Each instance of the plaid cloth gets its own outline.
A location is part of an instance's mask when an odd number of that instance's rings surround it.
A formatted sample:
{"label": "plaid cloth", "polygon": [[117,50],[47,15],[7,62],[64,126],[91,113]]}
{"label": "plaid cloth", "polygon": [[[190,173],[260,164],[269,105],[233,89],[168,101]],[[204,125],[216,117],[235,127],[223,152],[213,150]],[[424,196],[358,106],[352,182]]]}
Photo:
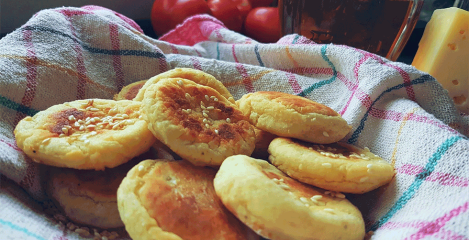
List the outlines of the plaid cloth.
{"label": "plaid cloth", "polygon": [[87,6],[80,8],[59,8],[40,11],[21,27],[0,40],[0,173],[4,175],[0,193],[0,239],[80,239],[79,235],[58,229],[55,221],[42,212],[40,202],[46,199],[43,189],[45,166],[34,163],[16,146],[13,131],[19,120],[55,104],[86,98],[110,98],[124,86],[138,80],[147,79],[159,73],[178,67],[190,67],[208,72],[224,83],[237,100],[246,93],[262,90],[280,91],[299,95],[327,105],[341,114],[354,127],[344,140],[359,147],[366,147],[391,163],[396,169],[396,177],[390,184],[366,194],[346,196],[363,211],[367,231],[375,231],[371,239],[469,239],[469,117],[458,113],[447,93],[434,78],[406,64],[390,61],[375,55],[346,46],[316,44],[298,35],[287,35],[274,44],[262,44],[225,28],[221,22],[207,15],[194,16],[158,40],[146,36],[135,22],[115,12],[96,6]]}

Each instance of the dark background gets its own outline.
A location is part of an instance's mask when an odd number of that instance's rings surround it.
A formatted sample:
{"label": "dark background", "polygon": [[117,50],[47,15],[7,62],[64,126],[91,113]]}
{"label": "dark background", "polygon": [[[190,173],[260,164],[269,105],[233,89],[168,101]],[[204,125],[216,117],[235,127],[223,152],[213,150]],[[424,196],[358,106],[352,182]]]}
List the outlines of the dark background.
{"label": "dark background", "polygon": [[[85,5],[99,5],[113,10],[123,14],[128,17],[136,21],[147,35],[153,38],[159,38],[154,32],[151,25],[150,18],[151,8],[153,0],[63,0],[49,0],[45,1],[31,0],[21,0],[17,1],[11,0],[0,0],[0,38],[24,24],[33,14],[42,9],[66,6],[72,6],[79,7]],[[418,44],[423,33],[426,25],[435,9],[445,8],[453,6],[455,0],[425,0],[423,8],[421,12],[420,17],[413,32],[404,49],[397,61],[410,64],[418,48]]]}

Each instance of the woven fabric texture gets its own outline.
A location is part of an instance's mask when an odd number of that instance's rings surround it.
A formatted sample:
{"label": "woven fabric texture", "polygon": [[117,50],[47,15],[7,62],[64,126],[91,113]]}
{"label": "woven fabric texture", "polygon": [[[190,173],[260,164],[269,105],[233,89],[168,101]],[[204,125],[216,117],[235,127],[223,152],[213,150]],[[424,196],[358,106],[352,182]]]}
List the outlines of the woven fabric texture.
{"label": "woven fabric texture", "polygon": [[371,239],[469,239],[469,121],[469,117],[458,113],[448,94],[434,78],[406,64],[388,61],[384,58],[356,49],[339,45],[319,45],[298,35],[287,35],[274,44],[262,44],[240,34],[226,29],[221,22],[208,15],[199,15],[192,17],[158,40],[147,37],[136,23],[120,14],[98,6],[87,6],[80,8],[59,8],[40,11],[21,27],[0,40],[0,171],[2,175],[0,195],[0,235],[2,239],[81,239],[78,234],[63,231],[54,220],[44,213],[41,203],[47,199],[44,193],[45,172],[48,167],[34,163],[16,146],[13,131],[18,121],[28,115],[32,115],[53,105],[78,99],[97,98],[111,99],[123,86],[139,80],[147,79],[159,73],[179,67],[195,68],[211,74],[224,83],[236,99],[247,93],[263,90],[278,91],[299,95],[327,105],[341,114],[353,128],[344,141],[360,147],[366,147],[392,164],[396,170],[396,177],[390,184],[366,194],[346,196],[363,211],[367,231],[375,231]]}

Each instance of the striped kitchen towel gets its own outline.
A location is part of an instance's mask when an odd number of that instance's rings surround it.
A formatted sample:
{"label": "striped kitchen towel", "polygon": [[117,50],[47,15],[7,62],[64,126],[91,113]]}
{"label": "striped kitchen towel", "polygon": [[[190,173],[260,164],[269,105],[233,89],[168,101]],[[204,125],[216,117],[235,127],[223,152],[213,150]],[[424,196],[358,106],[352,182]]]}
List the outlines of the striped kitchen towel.
{"label": "striped kitchen towel", "polygon": [[43,190],[45,166],[34,163],[16,146],[13,131],[19,120],[55,104],[78,99],[95,98],[109,99],[125,85],[177,67],[195,68],[211,74],[223,82],[237,100],[245,93],[263,90],[280,91],[305,97],[327,105],[341,114],[353,128],[344,141],[370,150],[390,162],[396,168],[396,177],[390,184],[366,194],[346,196],[362,211],[368,231],[373,231],[372,239],[469,239],[469,117],[458,113],[448,94],[434,78],[406,64],[390,61],[367,52],[340,45],[320,45],[298,35],[286,35],[275,44],[264,44],[229,30],[219,21],[208,15],[193,16],[158,40],[146,36],[135,22],[116,12],[98,6],[86,6],[81,8],[65,7],[40,11],[21,27],[0,40],[0,171],[3,175],[0,190],[0,239],[81,239],[78,235],[65,231],[43,212],[43,202],[47,200]]}

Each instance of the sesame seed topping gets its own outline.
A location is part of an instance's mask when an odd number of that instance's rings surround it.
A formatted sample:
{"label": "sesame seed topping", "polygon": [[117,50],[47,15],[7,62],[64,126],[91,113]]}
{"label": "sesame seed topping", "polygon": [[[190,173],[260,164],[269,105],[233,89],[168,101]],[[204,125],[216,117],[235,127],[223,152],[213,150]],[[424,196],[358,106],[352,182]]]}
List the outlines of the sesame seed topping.
{"label": "sesame seed topping", "polygon": [[87,144],[91,141],[89,139],[85,139],[84,142],[86,144]]}
{"label": "sesame seed topping", "polygon": [[200,103],[200,105],[205,107],[205,105],[202,100]]}
{"label": "sesame seed topping", "polygon": [[187,100],[190,100],[191,96],[189,93],[185,93],[185,96]]}
{"label": "sesame seed topping", "polygon": [[309,202],[307,198],[303,197],[298,198],[301,199],[299,200],[305,203],[308,203]]}
{"label": "sesame seed topping", "polygon": [[229,124],[231,121],[231,119],[230,118],[226,118],[226,120]]}
{"label": "sesame seed topping", "polygon": [[207,123],[207,119],[205,117],[203,120],[203,123]]}
{"label": "sesame seed topping", "polygon": [[77,119],[72,115],[71,115],[68,117],[69,121],[74,121]]}
{"label": "sesame seed topping", "polygon": [[122,117],[125,119],[129,118],[129,115],[127,114],[122,114]]}
{"label": "sesame seed topping", "polygon": [[332,166],[332,164],[330,163],[322,163],[322,166],[327,168],[331,168]]}
{"label": "sesame seed topping", "polygon": [[323,134],[325,137],[329,137],[329,134],[325,131],[324,130]]}
{"label": "sesame seed topping", "polygon": [[177,83],[178,85],[183,86],[183,81],[182,80],[178,80]]}
{"label": "sesame seed topping", "polygon": [[311,200],[318,200],[322,198],[324,196],[320,195],[315,195],[311,197]]}
{"label": "sesame seed topping", "polygon": [[59,137],[65,137],[66,135],[62,133],[62,134],[59,135]]}
{"label": "sesame seed topping", "polygon": [[84,109],[87,111],[88,111],[93,107],[89,106]]}
{"label": "sesame seed topping", "polygon": [[210,96],[211,99],[217,98],[214,96]]}
{"label": "sesame seed topping", "polygon": [[85,125],[84,127],[83,125],[79,127],[79,130],[82,131],[85,129]]}
{"label": "sesame seed topping", "polygon": [[97,132],[95,131],[91,131],[90,134],[92,136],[97,134]]}
{"label": "sesame seed topping", "polygon": [[280,187],[284,189],[289,189],[291,188],[287,185],[283,184],[279,184]]}
{"label": "sesame seed topping", "polygon": [[208,95],[205,95],[205,98],[208,102],[209,100],[210,99]]}
{"label": "sesame seed topping", "polygon": [[347,197],[343,194],[338,192],[338,193],[335,194],[335,197],[339,198],[343,198]]}
{"label": "sesame seed topping", "polygon": [[203,105],[201,105],[201,108],[204,110],[207,108]]}
{"label": "sesame seed topping", "polygon": [[234,101],[234,98],[233,97],[229,97],[228,100],[229,101]]}
{"label": "sesame seed topping", "polygon": [[369,169],[370,169],[374,166],[372,164],[368,164],[367,167]]}
{"label": "sesame seed topping", "polygon": [[316,119],[317,118],[312,118],[311,121],[315,121]]}
{"label": "sesame seed topping", "polygon": [[205,110],[202,110],[203,113],[209,113],[209,110],[203,109]]}
{"label": "sesame seed topping", "polygon": [[95,112],[101,110],[97,108],[91,108],[88,110],[93,111]]}
{"label": "sesame seed topping", "polygon": [[208,117],[207,113],[203,112],[202,115],[207,118],[208,118]]}
{"label": "sesame seed topping", "polygon": [[143,164],[142,166],[141,164],[138,168],[139,171],[142,171],[144,168]]}
{"label": "sesame seed topping", "polygon": [[216,128],[214,131],[217,135],[219,132]]}
{"label": "sesame seed topping", "polygon": [[43,140],[42,143],[46,143],[50,141],[50,138],[47,138]]}
{"label": "sesame seed topping", "polygon": [[62,131],[64,134],[68,134],[68,128],[64,127],[63,126]]}
{"label": "sesame seed topping", "polygon": [[326,212],[333,213],[335,212],[334,209],[328,208],[326,208],[322,209]]}
{"label": "sesame seed topping", "polygon": [[370,178],[368,177],[364,177],[359,180],[360,182],[364,182],[368,180]]}
{"label": "sesame seed topping", "polygon": [[213,110],[214,108],[214,106],[210,106],[206,108],[209,110]]}
{"label": "sesame seed topping", "polygon": [[206,128],[209,128],[211,126],[209,124],[205,124]]}
{"label": "sesame seed topping", "polygon": [[97,127],[95,126],[97,125],[90,124],[85,127],[88,129]]}
{"label": "sesame seed topping", "polygon": [[218,98],[215,97],[213,100],[216,102],[218,101]]}

